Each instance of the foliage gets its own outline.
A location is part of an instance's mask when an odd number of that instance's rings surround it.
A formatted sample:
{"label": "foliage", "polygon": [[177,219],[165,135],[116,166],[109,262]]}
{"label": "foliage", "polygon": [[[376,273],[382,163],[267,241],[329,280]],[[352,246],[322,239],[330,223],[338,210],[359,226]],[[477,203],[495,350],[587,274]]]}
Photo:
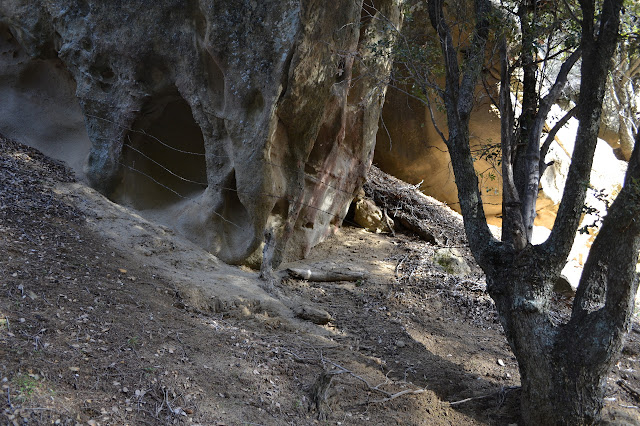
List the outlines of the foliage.
{"label": "foliage", "polygon": [[12,382],[18,393],[20,400],[25,401],[29,400],[34,393],[40,385],[40,383],[35,375],[31,374],[19,374],[13,377]]}
{"label": "foliage", "polygon": [[594,234],[600,227],[607,211],[608,211],[612,201],[616,194],[610,194],[603,189],[598,189],[591,185],[588,186],[592,194],[592,198],[597,202],[604,206],[604,211],[593,205],[586,202],[581,211],[585,214],[593,217],[592,223],[585,225],[578,229],[579,234]]}
{"label": "foliage", "polygon": [[640,3],[636,0],[625,0],[623,6],[623,10],[620,35],[622,41],[628,48],[630,54],[635,55],[640,54]]}

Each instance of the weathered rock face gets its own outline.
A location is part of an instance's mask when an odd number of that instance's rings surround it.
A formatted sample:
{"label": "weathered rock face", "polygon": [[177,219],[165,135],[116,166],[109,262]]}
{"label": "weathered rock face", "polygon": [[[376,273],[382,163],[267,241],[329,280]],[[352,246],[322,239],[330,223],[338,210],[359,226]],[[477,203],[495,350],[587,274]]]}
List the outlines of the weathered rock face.
{"label": "weathered rock face", "polygon": [[[384,125],[379,128],[374,162],[384,171],[412,184],[422,183],[420,188],[424,193],[445,202],[459,212],[458,196],[448,151],[439,133],[448,134],[446,114],[443,108],[432,95],[430,101],[433,112],[433,121],[428,108],[413,94],[411,85],[401,80],[388,90],[382,117]],[[476,158],[475,167],[479,177],[486,215],[491,219],[501,214],[501,185],[499,181],[500,167],[491,155],[497,151],[487,148],[500,143],[500,117],[481,83],[476,90],[476,103],[470,119],[470,143]],[[429,50],[439,51],[439,41],[430,23],[425,2],[409,1],[412,18],[403,25],[403,40],[410,40],[411,46],[431,46]],[[410,53],[407,58],[401,57],[395,73],[404,76],[405,62],[409,62],[419,73],[428,68],[438,71],[437,62],[442,58],[412,57]],[[483,72],[483,78],[494,99],[498,98],[499,84],[499,67],[491,62],[497,59],[487,57],[486,68]],[[444,75],[439,75],[440,83],[444,88]],[[421,65],[421,61],[435,62],[431,65]],[[449,13],[469,13],[456,10]],[[474,10],[471,4],[468,11]],[[495,225],[500,221],[492,221]],[[462,16],[455,19],[463,20]]]}
{"label": "weathered rock face", "polygon": [[[389,88],[383,113],[384,128],[380,128],[375,153],[375,163],[384,171],[412,184],[421,183],[420,188],[424,193],[446,203],[459,213],[459,203],[451,161],[446,146],[433,125],[427,108],[420,102],[393,88]],[[472,149],[480,155],[484,150],[500,141],[500,119],[486,99],[473,110],[470,127]],[[478,175],[486,213],[490,222],[497,225],[501,222],[493,218],[501,214],[501,197],[502,191],[499,170],[495,163],[479,158],[474,164]],[[442,112],[434,111],[434,116],[439,129],[447,133],[446,116]]]}
{"label": "weathered rock face", "polygon": [[[45,122],[53,129],[69,127],[79,141],[73,154],[87,151],[78,117],[84,117],[90,150],[84,169],[88,182],[115,200],[142,209],[152,209],[170,217],[187,236],[229,263],[240,263],[259,253],[266,229],[276,240],[273,263],[284,257],[300,257],[341,223],[353,195],[362,183],[372,157],[379,114],[385,93],[377,84],[391,71],[388,61],[380,60],[365,69],[359,62],[367,53],[360,49],[379,36],[380,19],[371,19],[370,13],[380,13],[398,25],[401,19],[397,0],[376,0],[376,9],[363,12],[362,1],[321,2],[316,0],[134,0],[130,1],[66,0],[39,2],[24,0],[1,0],[0,5],[0,32],[3,36],[0,91],[14,94],[17,106],[25,106],[48,83],[57,88],[46,108],[34,101],[41,112],[63,103],[72,114],[61,114],[62,123]],[[13,109],[0,113],[0,131],[19,138],[20,130],[9,125],[19,114]],[[13,82],[27,80],[19,91],[13,90]]]}

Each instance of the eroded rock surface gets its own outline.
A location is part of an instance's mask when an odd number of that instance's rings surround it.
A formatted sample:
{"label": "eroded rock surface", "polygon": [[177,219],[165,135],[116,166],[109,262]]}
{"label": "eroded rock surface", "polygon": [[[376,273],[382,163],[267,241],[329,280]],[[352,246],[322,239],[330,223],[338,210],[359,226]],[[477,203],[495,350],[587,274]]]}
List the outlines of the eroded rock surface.
{"label": "eroded rock surface", "polygon": [[[447,148],[440,135],[448,135],[446,112],[434,91],[430,97],[433,116],[416,90],[411,79],[406,79],[412,75],[424,75],[444,88],[444,76],[438,63],[444,59],[437,53],[440,49],[438,38],[430,23],[425,2],[409,0],[407,4],[411,17],[403,23],[398,59],[393,74],[395,78],[389,87],[382,115],[383,126],[379,128],[374,163],[384,171],[411,184],[421,183],[420,188],[424,193],[446,203],[459,213],[458,193]],[[481,82],[477,86],[474,106],[469,125],[469,139],[474,157],[486,214],[492,223],[497,224],[493,219],[501,214],[501,198],[500,167],[496,161],[497,147],[500,142],[500,117],[490,98],[497,99],[499,88],[499,65],[495,57],[487,54]],[[454,4],[445,9],[459,22],[473,22],[473,7],[469,1],[469,8],[456,8]],[[464,43],[469,34],[458,33],[457,28],[454,43]],[[485,87],[489,90],[490,96],[486,96]]]}
{"label": "eroded rock surface", "polygon": [[[378,84],[391,71],[388,60],[367,61],[367,46],[381,36],[383,19],[400,25],[398,0],[377,0],[374,8],[363,8],[362,0],[329,2],[310,0],[134,0],[130,1],[58,0],[37,2],[26,0],[1,0],[0,5],[0,92],[12,94],[13,103],[0,112],[0,131],[19,139],[23,131],[12,123],[26,110],[43,129],[25,140],[63,159],[74,158],[76,168],[88,151],[84,172],[89,184],[115,200],[159,216],[177,226],[188,237],[229,263],[259,261],[265,229],[277,238],[275,248],[269,255],[274,265],[284,258],[300,257],[339,225],[371,162],[379,114],[386,90]],[[60,133],[55,146],[41,138],[47,131]],[[60,116],[53,120],[46,112],[56,111]],[[70,145],[60,151],[60,138]]]}

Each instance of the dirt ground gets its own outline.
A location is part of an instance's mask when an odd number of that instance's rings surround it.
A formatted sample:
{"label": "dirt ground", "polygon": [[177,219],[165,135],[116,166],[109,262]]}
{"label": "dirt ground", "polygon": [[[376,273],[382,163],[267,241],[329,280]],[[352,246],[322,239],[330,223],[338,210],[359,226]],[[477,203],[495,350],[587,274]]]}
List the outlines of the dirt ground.
{"label": "dirt ground", "polygon": [[[378,424],[383,425],[505,425],[518,423],[519,379],[516,361],[508,348],[479,270],[471,262],[461,234],[460,219],[433,200],[423,206],[439,213],[447,246],[459,248],[473,268],[467,276],[450,275],[431,260],[440,243],[429,244],[408,234],[383,235],[348,226],[314,250],[309,258],[281,267],[364,272],[364,278],[353,281],[319,282],[284,277],[272,295],[264,291],[255,271],[225,265],[164,227],[112,203],[76,181],[68,169],[34,150],[0,137],[0,424],[154,425],[159,424],[246,425]],[[611,424],[639,424],[640,382],[637,359],[640,355],[640,329],[635,323],[621,358],[608,379],[605,416]],[[567,298],[557,297],[558,317],[566,314]]]}

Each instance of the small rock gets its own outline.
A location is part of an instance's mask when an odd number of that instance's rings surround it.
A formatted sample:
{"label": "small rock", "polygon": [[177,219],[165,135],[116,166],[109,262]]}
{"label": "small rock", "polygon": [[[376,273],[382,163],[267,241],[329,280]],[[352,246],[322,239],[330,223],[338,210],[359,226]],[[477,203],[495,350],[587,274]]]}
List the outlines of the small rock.
{"label": "small rock", "polygon": [[373,201],[368,199],[361,199],[355,202],[355,210],[354,221],[368,231],[377,233],[384,232],[391,232],[393,225],[393,221],[389,219]]}
{"label": "small rock", "polygon": [[467,275],[471,272],[471,269],[459,251],[454,248],[441,248],[436,250],[433,258],[434,262],[441,266],[447,274],[460,275],[462,276]]}
{"label": "small rock", "polygon": [[402,340],[397,340],[395,344],[397,348],[402,348],[406,346],[406,343]]}
{"label": "small rock", "polygon": [[497,362],[497,364],[503,367],[505,366],[505,362],[501,359],[498,359]]}
{"label": "small rock", "polygon": [[330,322],[332,319],[331,315],[327,312],[321,309],[316,308],[306,305],[301,305],[293,309],[296,315],[296,316],[302,319],[307,320],[319,325],[324,325]]}

